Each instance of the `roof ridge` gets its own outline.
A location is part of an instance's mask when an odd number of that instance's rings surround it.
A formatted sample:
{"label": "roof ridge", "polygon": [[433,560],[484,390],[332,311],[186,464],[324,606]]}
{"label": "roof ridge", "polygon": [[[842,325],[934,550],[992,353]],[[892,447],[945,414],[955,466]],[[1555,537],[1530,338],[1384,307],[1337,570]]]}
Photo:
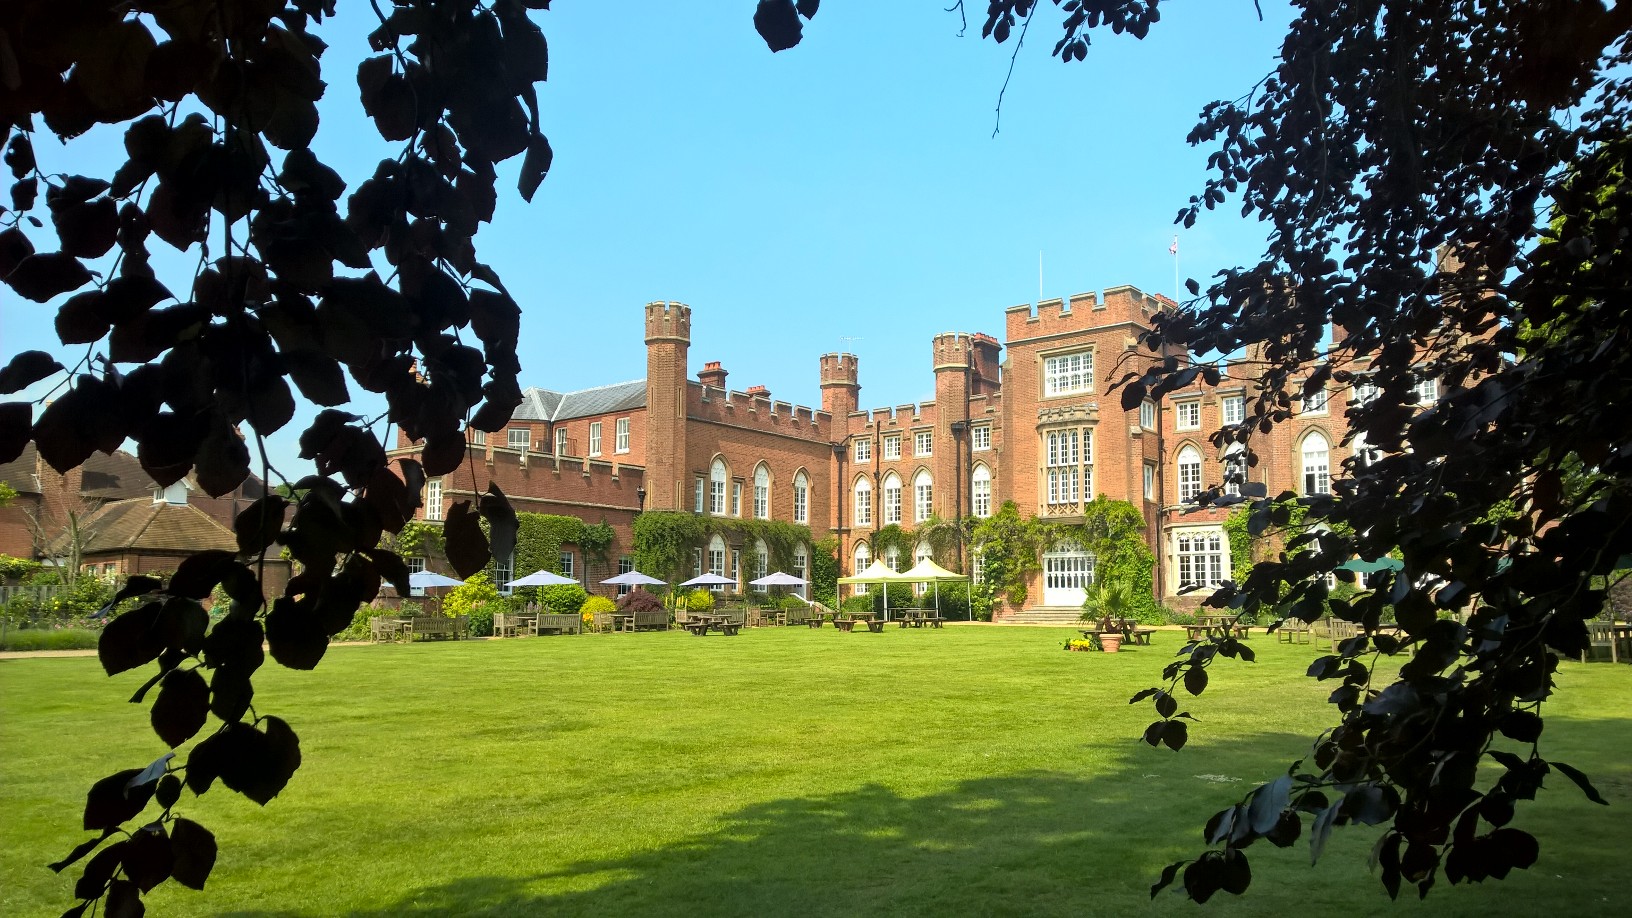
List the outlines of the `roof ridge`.
{"label": "roof ridge", "polygon": [[[153,510],[142,525],[122,547],[132,547],[140,541],[147,531],[158,518],[165,504],[155,501],[152,505]],[[142,498],[130,498],[130,500],[134,501]]]}

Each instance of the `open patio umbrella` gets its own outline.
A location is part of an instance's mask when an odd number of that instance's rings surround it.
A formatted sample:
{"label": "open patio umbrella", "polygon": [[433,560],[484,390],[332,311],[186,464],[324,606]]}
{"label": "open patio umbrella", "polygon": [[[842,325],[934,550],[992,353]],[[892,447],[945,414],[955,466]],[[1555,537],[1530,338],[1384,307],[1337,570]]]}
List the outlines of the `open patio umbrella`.
{"label": "open patio umbrella", "polygon": [[663,585],[667,582],[650,576],[636,570],[632,570],[601,581],[603,585],[633,586],[652,585]]}
{"label": "open patio umbrella", "polygon": [[1362,574],[1367,574],[1385,570],[1399,571],[1403,569],[1403,562],[1398,559],[1386,556],[1373,561],[1356,558],[1337,565],[1335,569],[1347,570]]}
{"label": "open patio umbrella", "polygon": [[861,572],[852,576],[838,578],[838,583],[855,585],[876,583],[885,585],[884,602],[885,621],[889,620],[888,594],[887,585],[891,583],[914,582],[906,574],[893,571],[880,560],[874,560],[871,565]]}
{"label": "open patio umbrella", "polygon": [[544,570],[540,570],[522,578],[508,582],[504,585],[511,588],[559,585],[574,585],[578,581]]}
{"label": "open patio umbrella", "polygon": [[750,585],[757,586],[805,586],[807,581],[796,576],[778,571],[757,579],[750,581]]}
{"label": "open patio umbrella", "polygon": [[[427,570],[411,573],[409,580],[411,588],[432,589],[464,585],[464,581]],[[437,608],[441,612],[441,597],[435,597],[438,599]]]}
{"label": "open patio umbrella", "polygon": [[426,570],[411,573],[409,580],[411,587],[420,588],[428,588],[449,587],[463,585],[464,581]]}
{"label": "open patio umbrella", "polygon": [[[929,583],[933,585],[936,614],[939,615],[938,598],[938,583],[943,582],[967,582],[970,578],[965,575],[957,574],[941,567],[929,558],[924,558],[901,576],[915,583]],[[970,613],[972,621],[972,607]]]}
{"label": "open patio umbrella", "polygon": [[711,573],[705,573],[678,584],[683,587],[731,586],[736,585],[736,580]]}

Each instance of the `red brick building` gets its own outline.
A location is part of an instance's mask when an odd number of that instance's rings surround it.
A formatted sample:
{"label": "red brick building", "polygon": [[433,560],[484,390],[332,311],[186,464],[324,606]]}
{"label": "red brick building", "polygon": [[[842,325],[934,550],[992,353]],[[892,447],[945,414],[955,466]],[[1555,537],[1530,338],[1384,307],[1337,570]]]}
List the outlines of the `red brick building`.
{"label": "red brick building", "polygon": [[[471,459],[453,474],[427,483],[425,517],[440,520],[451,500],[471,498],[495,479],[519,509],[571,515],[614,527],[613,559],[628,558],[633,517],[643,509],[808,524],[815,538],[838,536],[841,569],[848,574],[872,562],[879,530],[893,525],[910,532],[926,523],[988,516],[1009,499],[1025,514],[1080,521],[1085,504],[1101,494],[1142,507],[1156,566],[1156,593],[1169,602],[1185,583],[1212,585],[1232,575],[1221,511],[1185,512],[1202,490],[1223,485],[1226,463],[1243,462],[1243,474],[1272,493],[1326,491],[1349,451],[1343,444],[1348,393],[1336,386],[1295,409],[1293,419],[1255,443],[1256,465],[1213,447],[1207,434],[1243,420],[1251,383],[1227,373],[1216,387],[1201,383],[1125,412],[1108,381],[1162,359],[1137,347],[1138,334],[1173,301],[1125,287],[1006,309],[1003,343],[988,334],[951,332],[931,336],[929,355],[935,398],[921,403],[862,407],[858,358],[843,352],[815,356],[823,404],[817,409],[778,401],[762,385],[734,392],[722,361],[712,361],[690,376],[691,308],[661,301],[645,306],[646,378],[567,393],[532,388],[504,434],[472,434]],[[1025,611],[1032,618],[1076,616],[1094,561],[1078,546],[1064,544],[1046,551]],[[695,567],[747,581],[762,567],[763,547],[716,538],[697,553]],[[959,546],[940,563],[979,575],[967,546]],[[883,559],[902,570],[930,550],[921,539],[910,556]],[[590,588],[614,571],[575,571]],[[400,435],[394,455],[413,455],[417,446]]]}

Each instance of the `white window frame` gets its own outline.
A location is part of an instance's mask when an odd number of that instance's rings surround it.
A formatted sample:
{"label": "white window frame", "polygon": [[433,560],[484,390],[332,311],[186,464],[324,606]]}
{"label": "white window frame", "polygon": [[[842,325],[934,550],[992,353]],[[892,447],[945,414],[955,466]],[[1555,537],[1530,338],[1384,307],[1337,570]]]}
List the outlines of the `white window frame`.
{"label": "white window frame", "polygon": [[984,545],[971,552],[971,582],[974,584],[980,584],[984,582],[985,567],[984,550]]}
{"label": "white window frame", "polygon": [[1320,431],[1312,431],[1300,443],[1299,451],[1301,475],[1300,481],[1305,495],[1331,494],[1330,475],[1330,441]]}
{"label": "white window frame", "polygon": [[808,522],[808,498],[809,488],[808,477],[802,469],[795,476],[793,484],[794,490],[794,522],[803,524]]}
{"label": "white window frame", "polygon": [[1424,378],[1415,383],[1412,387],[1412,391],[1416,398],[1417,405],[1424,408],[1432,406],[1439,400],[1439,385],[1437,380],[1432,378]]}
{"label": "white window frame", "polygon": [[[802,543],[795,546],[792,558],[792,572],[796,578],[809,581],[806,572],[809,570],[808,552]],[[802,597],[807,597],[808,583],[803,585],[793,588],[794,593]]]}
{"label": "white window frame", "polygon": [[1329,391],[1323,387],[1303,397],[1301,413],[1305,415],[1324,415],[1328,413]]}
{"label": "white window frame", "polygon": [[588,451],[588,456],[593,457],[599,457],[601,454],[602,436],[602,422],[597,421],[590,423],[589,428]]}
{"label": "white window frame", "polygon": [[709,514],[716,516],[726,516],[726,489],[729,478],[729,473],[723,459],[715,458],[711,464],[709,478]]}
{"label": "white window frame", "polygon": [[470,441],[472,445],[479,446],[485,446],[487,441],[487,432],[477,429],[469,428],[471,436]]}
{"label": "white window frame", "polygon": [[1153,430],[1157,428],[1157,420],[1156,403],[1150,399],[1143,399],[1139,408],[1139,424],[1142,429]]}
{"label": "white window frame", "polygon": [[892,572],[899,573],[903,571],[901,557],[898,546],[892,544],[886,547],[883,557],[884,564]]}
{"label": "white window frame", "polygon": [[1221,527],[1176,530],[1174,536],[1175,580],[1181,590],[1185,587],[1198,586],[1204,589],[1215,588],[1231,575],[1227,539]]}
{"label": "white window frame", "polygon": [[[405,557],[404,561],[410,577],[414,574],[423,572],[426,568],[426,559],[422,557]],[[423,597],[426,593],[425,587],[414,586],[410,582],[409,597]]]}
{"label": "white window frame", "polygon": [[928,469],[918,471],[913,482],[915,501],[914,523],[922,523],[927,521],[934,515],[933,492],[933,477]]}
{"label": "white window frame", "polygon": [[[753,569],[750,581],[763,578],[769,574],[769,563],[768,548],[763,540],[756,539],[753,547],[752,558]],[[751,585],[752,590],[757,593],[766,593],[768,588],[762,585]]]}
{"label": "white window frame", "polygon": [[[618,575],[630,573],[634,570],[633,559],[627,556],[623,556],[618,559]],[[633,588],[627,584],[620,584],[617,588],[617,595],[622,596],[628,594]]]}
{"label": "white window frame", "polygon": [[442,498],[443,484],[442,479],[438,477],[427,480],[426,485],[424,505],[424,519],[432,521],[439,521],[443,519],[443,503]]}
{"label": "white window frame", "polygon": [[706,480],[704,476],[699,475],[694,478],[694,512],[700,514],[704,512],[705,504],[705,484]]}
{"label": "white window frame", "polygon": [[505,596],[513,595],[514,590],[506,584],[515,579],[514,570],[515,556],[513,550],[507,559],[501,560],[494,558],[494,584],[499,594]]}
{"label": "white window frame", "polygon": [[984,463],[977,463],[971,477],[971,513],[978,518],[989,518],[991,514],[991,471]]}
{"label": "white window frame", "polygon": [[977,425],[971,428],[971,451],[987,451],[991,449],[991,425]]}
{"label": "white window frame", "polygon": [[507,447],[513,449],[519,449],[530,448],[530,439],[531,433],[530,428],[522,427],[509,427],[507,431]]}
{"label": "white window frame", "polygon": [[631,452],[630,423],[630,418],[625,417],[616,419],[615,424],[615,453],[624,454]]}
{"label": "white window frame", "polygon": [[1174,405],[1175,417],[1175,429],[1180,431],[1197,430],[1201,427],[1200,399],[1187,399],[1182,401],[1175,401]]}
{"label": "white window frame", "polygon": [[914,432],[914,456],[919,458],[933,456],[933,430],[922,430]]}
{"label": "white window frame", "polygon": [[1094,392],[1094,356],[1093,349],[1050,356],[1044,359],[1043,375],[1044,379],[1044,398]]}
{"label": "white window frame", "polygon": [[852,489],[853,507],[853,518],[855,526],[870,526],[872,522],[872,485],[865,477],[856,479]]}
{"label": "white window frame", "polygon": [[871,438],[858,438],[853,443],[853,448],[854,462],[858,463],[862,463],[871,461]]}
{"label": "white window frame", "polygon": [[739,480],[733,480],[732,485],[732,516],[739,518],[742,516],[742,503],[743,483]]}
{"label": "white window frame", "polygon": [[569,550],[560,550],[558,553],[558,563],[561,569],[560,574],[561,576],[576,580],[575,567],[575,560],[574,553]]}
{"label": "white window frame", "polygon": [[1247,480],[1249,473],[1248,452],[1242,443],[1233,443],[1225,449],[1222,459],[1222,467],[1223,494],[1241,496],[1242,486]]}
{"label": "white window frame", "polygon": [[901,451],[902,439],[900,435],[896,434],[883,437],[882,446],[883,453],[882,458],[886,461],[900,460],[902,458]]}
{"label": "white window frame", "polygon": [[[872,556],[869,544],[864,541],[859,541],[853,546],[852,561],[852,575],[858,574],[865,570],[871,564]],[[855,595],[865,595],[868,591],[869,585],[865,583],[854,584],[855,590]]]}
{"label": "white window frame", "polygon": [[1051,507],[1077,506],[1081,503],[1082,429],[1077,428],[1046,431],[1044,437],[1045,483],[1043,494],[1045,503]]}
{"label": "white window frame", "polygon": [[768,468],[761,462],[755,467],[753,483],[753,516],[757,519],[769,519],[770,474]]}
{"label": "white window frame", "polygon": [[1245,419],[1245,395],[1228,395],[1221,398],[1221,421],[1226,426],[1234,426],[1243,423]]}
{"label": "white window frame", "polygon": [[893,471],[886,474],[881,486],[881,495],[880,508],[883,515],[881,520],[885,525],[898,524],[902,523],[902,483],[898,475]]}
{"label": "white window frame", "polygon": [[1179,452],[1176,457],[1178,497],[1180,503],[1193,503],[1202,490],[1202,454],[1193,446],[1185,445]]}
{"label": "white window frame", "polygon": [[568,430],[564,427],[556,428],[556,445],[555,454],[558,456],[563,456],[567,454],[568,444]]}
{"label": "white window frame", "polygon": [[1147,462],[1143,464],[1143,494],[1145,500],[1156,500],[1156,467],[1152,464]]}
{"label": "white window frame", "polygon": [[[710,540],[707,550],[707,556],[708,572],[721,577],[726,576],[726,569],[727,549],[723,539],[717,535]],[[715,592],[723,592],[723,585],[714,585],[709,588]]]}

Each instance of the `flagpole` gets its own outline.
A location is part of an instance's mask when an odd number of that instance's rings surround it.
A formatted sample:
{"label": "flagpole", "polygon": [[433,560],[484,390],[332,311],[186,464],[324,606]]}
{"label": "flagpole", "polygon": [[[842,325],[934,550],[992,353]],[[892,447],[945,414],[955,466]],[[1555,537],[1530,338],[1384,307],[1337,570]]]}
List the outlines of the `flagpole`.
{"label": "flagpole", "polygon": [[1179,266],[1178,237],[1176,234],[1170,247],[1170,252],[1173,256],[1174,278],[1174,300],[1175,304],[1180,303],[1179,294],[1180,287],[1179,276]]}

